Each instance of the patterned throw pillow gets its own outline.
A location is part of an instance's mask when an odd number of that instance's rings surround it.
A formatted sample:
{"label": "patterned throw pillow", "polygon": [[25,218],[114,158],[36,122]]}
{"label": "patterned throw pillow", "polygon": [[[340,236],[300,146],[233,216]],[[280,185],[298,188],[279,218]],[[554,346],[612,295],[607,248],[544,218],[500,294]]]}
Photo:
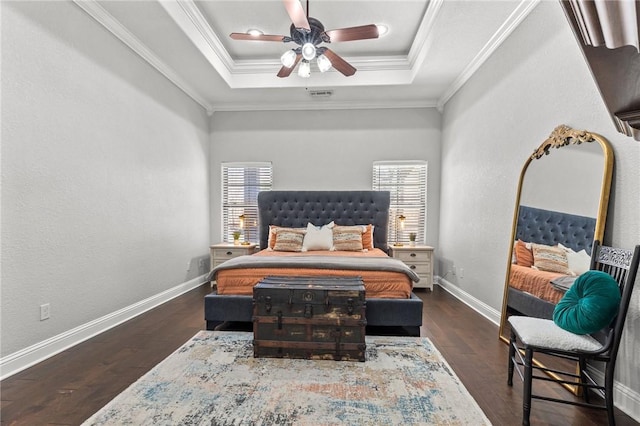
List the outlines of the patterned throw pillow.
{"label": "patterned throw pillow", "polygon": [[363,234],[361,236],[363,248],[365,250],[372,249],[374,248],[373,241],[373,233],[374,227],[370,224],[366,225],[336,225],[333,231],[359,231]]}
{"label": "patterned throw pillow", "polygon": [[567,275],[573,275],[572,271],[568,268],[568,261],[566,251],[558,247],[538,244],[532,244],[532,248],[534,261],[533,268],[544,271],[561,273]]}
{"label": "patterned throw pillow", "polygon": [[303,243],[305,232],[300,230],[281,228],[275,234],[275,243],[273,249],[275,251],[279,251],[298,252],[302,251]]}
{"label": "patterned throw pillow", "polygon": [[269,225],[268,245],[267,243],[268,248],[274,249],[274,248],[276,241],[276,234],[280,229],[289,230],[302,231],[306,231],[306,228],[296,228],[284,227],[273,225]]}
{"label": "patterned throw pillow", "polygon": [[362,231],[357,229],[349,230],[342,230],[334,228],[333,233],[333,240],[334,250],[343,251],[363,251],[362,236]]}

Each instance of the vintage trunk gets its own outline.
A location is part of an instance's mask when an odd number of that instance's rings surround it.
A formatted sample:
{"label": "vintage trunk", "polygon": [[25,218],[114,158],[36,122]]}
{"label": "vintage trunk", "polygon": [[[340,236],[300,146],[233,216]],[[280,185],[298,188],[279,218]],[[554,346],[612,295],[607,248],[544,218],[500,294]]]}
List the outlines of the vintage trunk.
{"label": "vintage trunk", "polygon": [[361,278],[315,277],[267,277],[255,286],[253,292],[253,305],[254,357],[273,357],[365,361],[365,290]]}

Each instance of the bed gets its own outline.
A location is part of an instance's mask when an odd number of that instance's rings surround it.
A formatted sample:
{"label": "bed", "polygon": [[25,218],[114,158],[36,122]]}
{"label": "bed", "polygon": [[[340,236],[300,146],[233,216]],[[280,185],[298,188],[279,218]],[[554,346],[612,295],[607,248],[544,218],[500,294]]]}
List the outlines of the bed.
{"label": "bed", "polygon": [[509,274],[508,310],[529,316],[552,319],[554,306],[564,295],[561,285],[554,285],[555,282],[560,283],[564,282],[567,287],[580,269],[584,269],[584,261],[589,262],[594,239],[594,233],[596,220],[593,218],[520,205],[516,229],[514,258],[517,252],[519,243],[536,244],[546,246],[564,246],[566,251],[572,259],[579,257],[580,262],[574,273],[569,267],[569,272],[559,270],[555,271],[537,270],[533,268],[512,263]]}
{"label": "bed", "polygon": [[[242,256],[223,263],[213,270],[209,277],[217,282],[217,289],[205,297],[205,318],[209,331],[229,322],[252,322],[252,287],[261,279],[269,275],[310,276],[357,276],[363,278],[367,293],[366,316],[369,329],[376,328],[399,334],[419,335],[419,329],[422,324],[422,301],[412,291],[412,284],[420,278],[402,263],[388,256],[387,236],[389,216],[390,194],[385,191],[265,191],[258,194],[260,253],[250,256]],[[269,238],[274,227],[293,230],[306,228],[310,223],[316,227],[327,226],[332,223],[338,227],[363,227],[370,230],[371,247],[347,252],[337,251],[313,251],[288,253],[272,249],[273,242]]]}

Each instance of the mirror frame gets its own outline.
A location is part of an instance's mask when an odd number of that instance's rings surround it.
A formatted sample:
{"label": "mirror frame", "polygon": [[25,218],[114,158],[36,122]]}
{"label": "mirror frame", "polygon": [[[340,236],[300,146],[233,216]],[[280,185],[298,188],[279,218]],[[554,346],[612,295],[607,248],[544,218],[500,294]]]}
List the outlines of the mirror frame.
{"label": "mirror frame", "polygon": [[527,169],[532,162],[552,153],[552,148],[559,149],[565,146],[596,142],[600,145],[604,155],[603,174],[595,226],[594,233],[594,240],[602,241],[604,234],[608,208],[614,163],[614,155],[610,143],[601,135],[583,130],[577,130],[565,125],[558,125],[550,135],[527,159],[520,173],[517,190],[508,256],[499,329],[499,339],[508,344],[510,337],[504,335],[507,313],[510,273],[515,238],[516,234],[522,187]]}

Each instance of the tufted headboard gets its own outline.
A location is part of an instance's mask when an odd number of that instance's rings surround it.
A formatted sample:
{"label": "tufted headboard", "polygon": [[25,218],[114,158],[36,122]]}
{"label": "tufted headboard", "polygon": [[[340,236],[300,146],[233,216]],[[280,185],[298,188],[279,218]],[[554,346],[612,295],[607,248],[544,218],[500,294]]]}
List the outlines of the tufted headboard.
{"label": "tufted headboard", "polygon": [[588,217],[524,206],[520,206],[517,223],[516,238],[526,242],[550,245],[554,245],[559,243],[578,251],[585,249],[587,253],[591,254],[594,237],[596,219]]}
{"label": "tufted headboard", "polygon": [[387,252],[388,248],[387,239],[390,199],[390,193],[386,191],[265,191],[258,194],[260,248],[264,250],[267,246],[270,225],[290,227],[306,227],[309,222],[317,226],[323,225],[333,221],[338,225],[359,225],[370,224],[374,225],[374,246]]}

